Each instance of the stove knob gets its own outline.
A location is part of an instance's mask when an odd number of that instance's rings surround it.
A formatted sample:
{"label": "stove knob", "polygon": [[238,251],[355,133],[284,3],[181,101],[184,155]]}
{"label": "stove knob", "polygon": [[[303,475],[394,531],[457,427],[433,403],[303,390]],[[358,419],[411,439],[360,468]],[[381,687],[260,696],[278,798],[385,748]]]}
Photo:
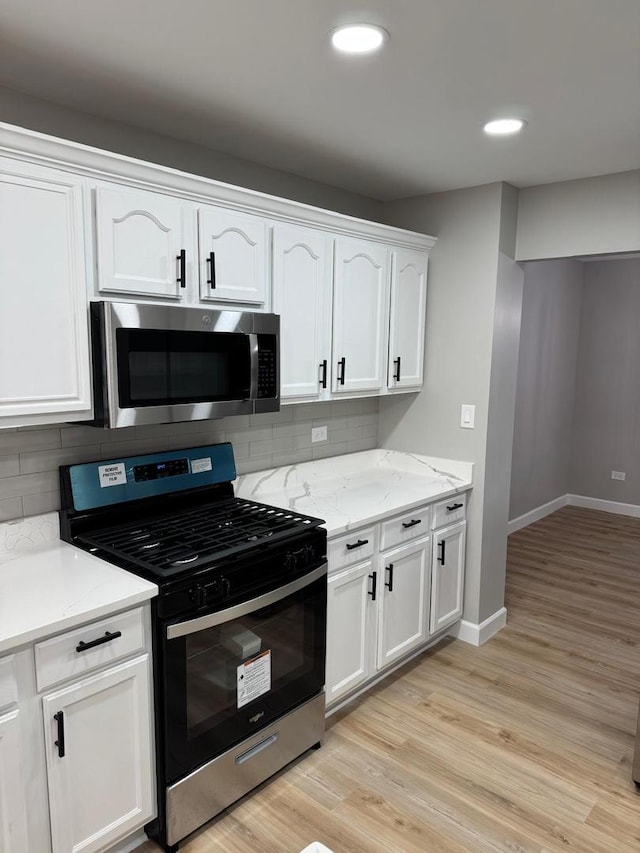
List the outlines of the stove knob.
{"label": "stove knob", "polygon": [[313,546],[309,545],[304,548],[304,555],[305,565],[309,565],[315,561],[315,550]]}
{"label": "stove knob", "polygon": [[206,605],[207,601],[207,591],[203,586],[198,585],[197,587],[191,589],[189,593],[190,598],[193,603],[198,607],[202,607]]}
{"label": "stove knob", "polygon": [[295,571],[298,565],[298,552],[290,552],[285,555],[284,561],[284,566],[286,571],[291,572]]}
{"label": "stove knob", "polygon": [[222,577],[220,580],[221,589],[223,597],[228,597],[231,593],[231,583],[228,578]]}

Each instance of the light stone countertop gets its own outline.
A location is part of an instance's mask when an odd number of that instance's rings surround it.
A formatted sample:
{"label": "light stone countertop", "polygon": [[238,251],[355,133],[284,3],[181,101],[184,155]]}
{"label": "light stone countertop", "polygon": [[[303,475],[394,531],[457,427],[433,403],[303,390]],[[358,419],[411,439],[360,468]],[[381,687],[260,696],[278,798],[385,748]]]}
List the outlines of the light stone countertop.
{"label": "light stone countertop", "polygon": [[273,505],[323,519],[329,536],[333,537],[347,531],[379,520],[387,516],[417,507],[471,489],[474,463],[442,459],[401,452],[378,449],[322,459],[240,476],[235,483],[235,493],[239,497]]}
{"label": "light stone countertop", "polygon": [[130,607],[153,598],[158,593],[156,585],[60,540],[57,515],[53,513],[20,521],[0,524],[0,654],[67,629]]}

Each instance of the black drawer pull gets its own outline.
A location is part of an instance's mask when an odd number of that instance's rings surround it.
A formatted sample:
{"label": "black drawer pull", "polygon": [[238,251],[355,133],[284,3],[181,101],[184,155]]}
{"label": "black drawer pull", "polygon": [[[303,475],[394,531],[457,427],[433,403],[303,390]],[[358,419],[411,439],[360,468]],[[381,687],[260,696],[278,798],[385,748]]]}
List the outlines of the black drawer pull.
{"label": "black drawer pull", "polygon": [[179,273],[177,278],[177,282],[181,288],[186,288],[186,250],[182,249],[179,254],[176,258],[178,262],[179,268]]}
{"label": "black drawer pull", "polygon": [[338,361],[338,368],[337,383],[341,385],[345,385],[346,360],[346,358],[344,357]]}
{"label": "black drawer pull", "polygon": [[399,382],[401,377],[401,357],[397,357],[399,358],[393,360],[394,365],[396,365],[396,371],[394,374],[393,379],[397,382]]}
{"label": "black drawer pull", "polygon": [[372,582],[372,588],[367,594],[371,596],[372,601],[376,601],[377,577],[377,573],[373,572],[372,574],[368,575],[368,577]]}
{"label": "black drawer pull", "polygon": [[385,585],[388,589],[390,593],[393,591],[393,574],[394,566],[392,562],[386,567],[386,571],[389,573],[387,582],[385,582]]}
{"label": "black drawer pull", "polygon": [[413,519],[409,522],[404,523],[403,521],[402,526],[404,529],[408,529],[417,525],[421,523],[422,519]]}
{"label": "black drawer pull", "polygon": [[438,562],[443,565],[445,564],[445,540],[443,540],[437,544],[440,551],[440,554],[437,559]]}
{"label": "black drawer pull", "polygon": [[111,633],[108,630],[104,635],[95,640],[85,643],[84,641],[80,641],[76,648],[76,652],[80,653],[118,638],[122,636],[121,630]]}
{"label": "black drawer pull", "polygon": [[207,260],[210,265],[210,278],[206,280],[208,285],[209,284],[211,289],[216,289],[216,279],[215,256],[215,252],[211,251]]}
{"label": "black drawer pull", "polygon": [[64,715],[63,711],[58,711],[53,718],[57,722],[58,739],[53,743],[58,749],[58,754],[59,758],[63,758],[65,755],[65,743],[64,720]]}
{"label": "black drawer pull", "polygon": [[347,543],[346,545],[346,549],[350,551],[351,550],[361,547],[367,544],[368,544],[369,540],[362,540],[358,539],[357,542],[353,543]]}
{"label": "black drawer pull", "polygon": [[323,389],[327,389],[327,368],[328,364],[325,358],[320,365],[320,369],[322,370],[322,377],[319,384]]}
{"label": "black drawer pull", "polygon": [[462,503],[455,503],[452,505],[447,505],[446,508],[448,512],[450,512],[454,511],[463,507],[465,505]]}

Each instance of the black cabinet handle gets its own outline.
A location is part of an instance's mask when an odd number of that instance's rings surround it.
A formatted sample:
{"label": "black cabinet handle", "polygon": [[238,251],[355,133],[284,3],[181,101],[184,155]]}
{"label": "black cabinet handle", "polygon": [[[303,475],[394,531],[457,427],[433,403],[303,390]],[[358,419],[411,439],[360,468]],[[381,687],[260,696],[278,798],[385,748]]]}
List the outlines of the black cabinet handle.
{"label": "black cabinet handle", "polygon": [[450,512],[454,511],[463,507],[465,505],[462,503],[455,503],[452,505],[447,505],[446,509],[449,513]]}
{"label": "black cabinet handle", "polygon": [[53,743],[58,749],[58,754],[59,758],[63,758],[65,755],[65,743],[64,720],[64,715],[63,711],[58,711],[53,718],[57,724],[58,739]]}
{"label": "black cabinet handle", "polygon": [[444,565],[445,561],[445,540],[443,540],[437,544],[440,551],[440,555],[438,556],[437,560],[440,564]]}
{"label": "black cabinet handle", "polygon": [[394,365],[396,365],[395,373],[393,377],[395,381],[399,382],[401,375],[401,358],[400,356],[393,360]]}
{"label": "black cabinet handle", "polygon": [[369,590],[367,594],[371,596],[372,601],[376,601],[377,579],[377,574],[378,573],[374,572],[367,577],[372,581],[372,586],[371,590]]}
{"label": "black cabinet handle", "polygon": [[364,545],[368,544],[369,540],[362,540],[358,539],[355,543],[347,543],[346,545],[346,549],[350,551],[351,550],[361,547]]}
{"label": "black cabinet handle", "polygon": [[118,638],[122,636],[122,632],[118,631],[111,633],[108,630],[103,636],[89,642],[80,641],[76,648],[76,652],[80,653]]}
{"label": "black cabinet handle", "polygon": [[210,266],[210,276],[207,280],[207,284],[209,284],[211,289],[216,289],[216,279],[215,256],[215,252],[211,251],[207,260]]}
{"label": "black cabinet handle", "polygon": [[337,380],[338,384],[343,385],[345,384],[346,360],[345,356],[338,361],[338,375]]}
{"label": "black cabinet handle", "polygon": [[413,527],[421,523],[422,519],[413,519],[409,522],[404,523],[403,521],[402,526],[404,529],[408,529]]}
{"label": "black cabinet handle", "polygon": [[327,361],[325,358],[320,365],[320,368],[322,372],[322,377],[320,380],[320,386],[325,389],[327,388]]}
{"label": "black cabinet handle", "polygon": [[385,568],[388,573],[388,581],[384,583],[386,588],[387,587],[390,593],[393,591],[393,574],[394,566],[392,562]]}
{"label": "black cabinet handle", "polygon": [[179,273],[177,278],[177,282],[180,286],[180,288],[186,288],[186,250],[182,249],[177,257]]}

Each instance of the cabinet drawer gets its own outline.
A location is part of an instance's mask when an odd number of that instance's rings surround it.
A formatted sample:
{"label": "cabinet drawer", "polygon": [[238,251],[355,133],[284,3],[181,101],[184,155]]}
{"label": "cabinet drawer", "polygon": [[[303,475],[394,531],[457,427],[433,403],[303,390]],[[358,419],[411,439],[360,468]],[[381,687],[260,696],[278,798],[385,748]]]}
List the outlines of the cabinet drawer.
{"label": "cabinet drawer", "polygon": [[434,529],[460,521],[465,520],[467,495],[465,494],[457,494],[449,498],[434,505],[432,527]]}
{"label": "cabinet drawer", "polygon": [[18,698],[17,682],[16,682],[13,663],[15,658],[11,655],[0,659],[0,712],[12,705],[17,704]]}
{"label": "cabinet drawer", "polygon": [[[38,691],[61,681],[77,677],[110,663],[143,650],[145,646],[143,616],[142,608],[137,608],[84,626],[35,645],[36,678]],[[108,640],[108,635],[120,635]]]}
{"label": "cabinet drawer", "polygon": [[387,521],[381,523],[381,537],[380,550],[384,551],[389,548],[418,538],[427,534],[431,528],[430,506],[424,506],[398,516]]}
{"label": "cabinet drawer", "polygon": [[329,569],[329,573],[349,565],[371,558],[375,545],[375,526],[373,526],[348,533],[333,539],[329,540],[327,548]]}

